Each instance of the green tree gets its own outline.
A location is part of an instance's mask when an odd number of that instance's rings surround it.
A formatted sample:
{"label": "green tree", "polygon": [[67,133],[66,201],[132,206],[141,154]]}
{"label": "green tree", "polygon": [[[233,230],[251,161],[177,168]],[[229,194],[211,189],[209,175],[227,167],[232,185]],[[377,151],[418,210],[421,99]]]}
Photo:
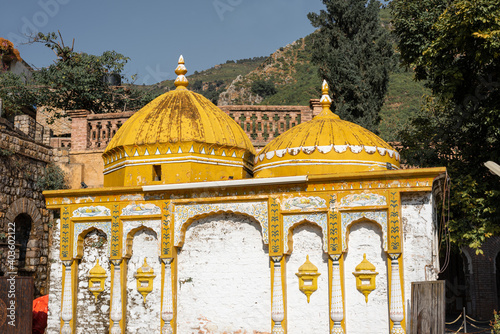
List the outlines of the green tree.
{"label": "green tree", "polygon": [[126,108],[133,109],[144,105],[155,97],[147,90],[139,90],[134,87],[122,85],[117,87],[110,85],[105,79],[106,75],[113,74],[123,78],[122,72],[129,58],[114,51],[106,51],[99,56],[74,51],[74,41],[71,47],[65,45],[60,34],[50,33],[46,34],[40,33],[32,41],[32,43],[41,43],[53,50],[58,59],[49,66],[34,72],[31,80],[27,81],[10,73],[6,72],[0,74],[0,98],[6,99],[8,108],[17,113],[21,106],[37,104],[54,111],[54,117],[63,117],[66,110],[85,109],[95,113],[116,112]]}
{"label": "green tree", "polygon": [[460,0],[450,1],[394,0],[391,4],[395,32],[400,39],[399,46],[403,61],[407,66],[416,68],[416,79],[426,81],[431,93],[421,111],[411,122],[410,126],[400,134],[405,148],[401,155],[409,164],[421,166],[446,166],[452,179],[451,198],[451,215],[449,225],[452,241],[458,245],[466,245],[478,249],[486,238],[500,231],[499,219],[500,181],[496,175],[492,175],[483,164],[490,159],[499,163],[500,153],[500,7],[497,0]]}
{"label": "green tree", "polygon": [[384,101],[389,79],[389,72],[393,65],[393,49],[388,32],[381,25],[379,17],[380,2],[371,0],[323,0],[327,10],[321,10],[319,14],[309,12],[308,17],[314,27],[319,28],[313,39],[312,50],[312,61],[319,66],[319,75],[329,83],[335,111],[342,119],[354,122],[374,132],[378,132],[378,125],[380,121],[379,113]]}
{"label": "green tree", "polygon": [[252,82],[251,86],[251,90],[253,93],[258,95],[264,98],[271,96],[277,93],[277,90],[274,84],[271,80],[264,80],[260,79]]}

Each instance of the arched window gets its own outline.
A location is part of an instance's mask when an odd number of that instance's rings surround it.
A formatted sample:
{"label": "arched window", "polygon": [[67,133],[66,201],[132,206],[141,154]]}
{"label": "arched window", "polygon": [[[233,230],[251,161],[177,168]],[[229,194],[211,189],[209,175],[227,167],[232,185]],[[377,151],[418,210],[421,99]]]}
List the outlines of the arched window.
{"label": "arched window", "polygon": [[15,225],[15,236],[16,244],[19,250],[18,267],[20,269],[24,268],[26,264],[26,257],[27,247],[30,235],[32,223],[32,219],[29,215],[25,213],[21,213],[16,217],[14,221]]}

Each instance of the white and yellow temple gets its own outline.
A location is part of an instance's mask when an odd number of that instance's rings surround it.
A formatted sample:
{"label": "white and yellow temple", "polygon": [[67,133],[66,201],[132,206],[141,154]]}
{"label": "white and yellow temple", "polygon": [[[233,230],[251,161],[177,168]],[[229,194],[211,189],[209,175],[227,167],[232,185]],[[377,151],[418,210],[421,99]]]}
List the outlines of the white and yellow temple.
{"label": "white and yellow temple", "polygon": [[445,172],[445,168],[400,169],[399,154],[387,143],[366,129],[341,119],[331,111],[327,83],[323,83],[322,112],[312,120],[296,126],[272,141],[257,155],[249,139],[237,123],[204,97],[187,89],[186,68],[181,56],[177,70],[176,89],[160,96],[132,116],[118,131],[104,152],[104,188],[45,191],[47,208],[60,210],[60,219],[54,228],[52,238],[48,333],[286,333],[290,334],[331,333],[405,333],[409,323],[411,282],[436,279],[438,270],[438,228],[434,213],[436,178]]}

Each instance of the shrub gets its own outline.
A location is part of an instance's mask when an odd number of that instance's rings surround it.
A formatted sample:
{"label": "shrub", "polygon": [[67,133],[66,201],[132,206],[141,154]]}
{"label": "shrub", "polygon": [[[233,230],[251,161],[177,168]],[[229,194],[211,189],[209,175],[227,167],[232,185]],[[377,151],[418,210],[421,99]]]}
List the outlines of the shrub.
{"label": "shrub", "polygon": [[53,190],[66,189],[69,187],[66,185],[65,178],[66,174],[62,170],[61,168],[50,162],[44,169],[43,177],[42,175],[37,181],[37,185],[42,191],[47,190]]}

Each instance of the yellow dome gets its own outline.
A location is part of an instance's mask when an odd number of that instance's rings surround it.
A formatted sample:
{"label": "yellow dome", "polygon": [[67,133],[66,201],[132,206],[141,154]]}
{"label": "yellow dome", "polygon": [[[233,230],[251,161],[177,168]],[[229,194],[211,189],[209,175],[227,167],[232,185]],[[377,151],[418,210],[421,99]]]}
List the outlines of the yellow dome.
{"label": "yellow dome", "polygon": [[[145,106],[126,121],[109,143],[103,155],[104,165],[104,185],[109,186],[155,184],[200,181],[213,181],[229,178],[239,179],[247,177],[251,177],[255,150],[251,142],[241,127],[229,116],[200,94],[187,90],[188,81],[184,75],[187,71],[181,55],[176,72],[178,76],[175,82],[177,88],[173,91],[163,94]],[[146,169],[139,166],[148,166]]]}
{"label": "yellow dome", "polygon": [[271,177],[316,174],[324,174],[393,169],[399,169],[399,154],[387,143],[369,130],[350,122],[342,120],[330,110],[331,100],[328,94],[328,86],[325,80],[323,86],[323,95],[320,101],[323,107],[322,112],[313,119],[292,128],[270,142],[259,154],[255,159],[254,177]]}

